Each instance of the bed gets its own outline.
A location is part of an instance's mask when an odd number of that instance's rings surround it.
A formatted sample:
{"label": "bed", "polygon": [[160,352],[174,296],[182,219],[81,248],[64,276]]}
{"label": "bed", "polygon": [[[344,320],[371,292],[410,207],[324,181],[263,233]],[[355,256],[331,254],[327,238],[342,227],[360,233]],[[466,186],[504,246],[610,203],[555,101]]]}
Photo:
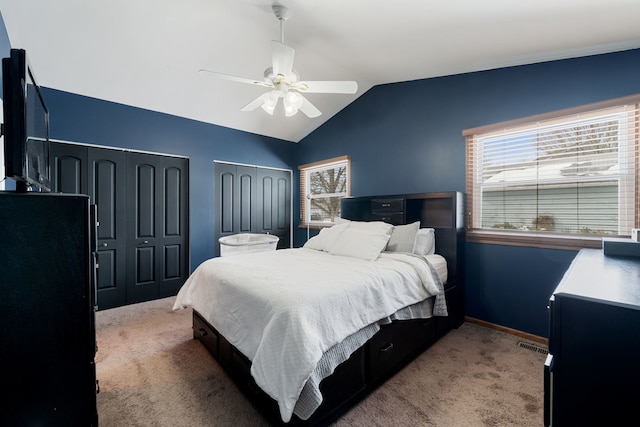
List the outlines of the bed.
{"label": "bed", "polygon": [[342,199],[342,219],[329,229],[324,229],[301,248],[209,259],[196,269],[178,293],[174,309],[192,308],[193,312],[193,332],[257,408],[273,425],[325,425],[336,419],[447,332],[462,323],[462,194],[454,192],[350,198]]}

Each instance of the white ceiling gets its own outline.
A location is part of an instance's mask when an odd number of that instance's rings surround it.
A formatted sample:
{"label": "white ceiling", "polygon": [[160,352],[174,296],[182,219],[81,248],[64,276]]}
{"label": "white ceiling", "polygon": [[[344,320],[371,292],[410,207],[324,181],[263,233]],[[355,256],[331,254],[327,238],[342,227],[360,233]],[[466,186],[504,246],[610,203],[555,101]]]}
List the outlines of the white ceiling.
{"label": "white ceiling", "polygon": [[253,79],[261,79],[264,70],[271,65],[271,40],[280,40],[280,24],[273,14],[270,0],[120,0],[98,1],[76,0],[0,0],[0,7],[12,48],[25,48],[40,85],[61,90],[286,140],[296,143],[375,85],[636,48],[640,47],[640,0],[483,0],[321,0],[280,0],[294,13],[285,24],[285,43],[296,49],[294,66],[304,80],[356,80],[359,86],[357,94],[306,94],[307,98],[323,112],[321,116],[311,120],[301,113],[288,118],[282,113],[269,116],[259,108],[249,113],[238,109],[269,89],[203,76],[197,72],[202,68]]}

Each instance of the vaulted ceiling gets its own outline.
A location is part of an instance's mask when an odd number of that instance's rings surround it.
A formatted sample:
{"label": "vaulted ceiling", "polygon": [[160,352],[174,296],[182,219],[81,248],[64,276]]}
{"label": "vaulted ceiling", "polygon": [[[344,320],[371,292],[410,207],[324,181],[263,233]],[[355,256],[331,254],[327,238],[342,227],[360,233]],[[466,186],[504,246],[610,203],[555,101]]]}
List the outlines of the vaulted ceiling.
{"label": "vaulted ceiling", "polygon": [[299,141],[375,85],[630,49],[640,47],[640,0],[546,0],[526,1],[500,0],[390,0],[281,0],[293,14],[284,24],[284,42],[295,49],[294,67],[304,80],[355,80],[359,87],[354,95],[313,93],[305,95],[323,114],[313,120],[301,113],[287,118],[279,108],[272,117],[260,109],[241,113],[242,107],[269,89],[210,77],[197,72],[202,69],[259,80],[271,62],[271,40],[281,40],[280,22],[275,18],[270,0],[111,0],[107,1],[65,0],[0,0],[0,9],[12,47],[26,49],[40,85],[56,89],[299,143]]}

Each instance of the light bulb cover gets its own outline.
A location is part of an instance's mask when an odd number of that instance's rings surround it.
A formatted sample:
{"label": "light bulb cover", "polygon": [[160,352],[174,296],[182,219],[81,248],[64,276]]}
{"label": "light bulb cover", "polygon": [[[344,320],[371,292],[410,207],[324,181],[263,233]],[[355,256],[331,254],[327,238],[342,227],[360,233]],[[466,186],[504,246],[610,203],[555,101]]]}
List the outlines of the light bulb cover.
{"label": "light bulb cover", "polygon": [[264,101],[262,105],[261,106],[264,111],[271,115],[273,115],[276,106],[278,101],[279,96],[278,96],[277,92],[273,91],[271,91],[264,97]]}
{"label": "light bulb cover", "polygon": [[300,107],[303,103],[303,99],[302,95],[297,92],[290,91],[286,95],[283,100],[284,107],[285,111],[285,115],[288,117],[295,115],[298,111]]}

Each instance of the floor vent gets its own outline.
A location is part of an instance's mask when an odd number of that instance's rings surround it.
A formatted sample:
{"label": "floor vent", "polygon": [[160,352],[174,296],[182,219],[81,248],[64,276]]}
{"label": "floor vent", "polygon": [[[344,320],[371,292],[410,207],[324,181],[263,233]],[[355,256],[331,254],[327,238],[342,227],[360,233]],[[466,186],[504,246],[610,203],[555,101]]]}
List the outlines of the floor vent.
{"label": "floor vent", "polygon": [[519,347],[543,354],[548,354],[548,349],[545,348],[537,345],[520,341],[519,340],[518,345]]}

